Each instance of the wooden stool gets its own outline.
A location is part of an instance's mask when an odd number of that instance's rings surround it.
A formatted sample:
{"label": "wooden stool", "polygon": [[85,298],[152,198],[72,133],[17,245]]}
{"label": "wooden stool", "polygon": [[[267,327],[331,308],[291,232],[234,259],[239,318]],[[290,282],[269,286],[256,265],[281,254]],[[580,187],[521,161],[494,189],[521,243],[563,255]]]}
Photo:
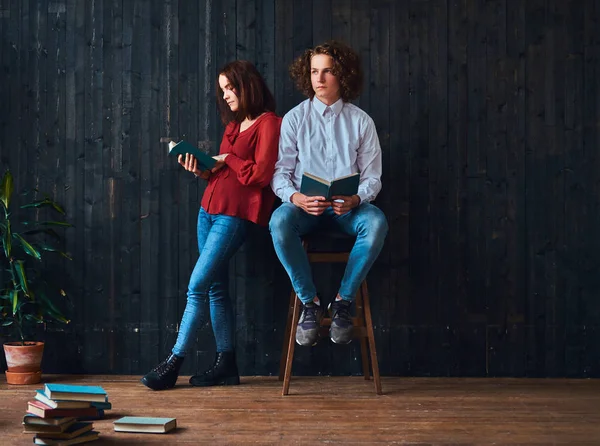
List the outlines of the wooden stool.
{"label": "wooden stool", "polygon": [[[380,396],[382,393],[371,313],[369,295],[366,280],[364,280],[360,286],[355,299],[356,317],[352,318],[354,327],[353,338],[359,338],[362,358],[362,368],[365,380],[370,380],[369,360],[367,350],[367,339],[371,358],[371,363],[376,393]],[[355,238],[336,232],[322,232],[303,237],[303,244],[311,263],[347,263]],[[300,301],[297,297],[296,293],[292,290],[290,298],[287,321],[284,337],[279,374],[279,380],[283,380],[283,386],[282,395],[288,395],[292,371],[292,366],[295,347],[295,333],[301,310]],[[319,240],[331,240],[332,237],[336,239],[342,239],[346,242],[351,242],[350,246],[340,251],[314,251],[313,247],[322,246]],[[328,328],[331,324],[331,317],[323,317],[321,324],[321,336],[325,333],[328,337]]]}

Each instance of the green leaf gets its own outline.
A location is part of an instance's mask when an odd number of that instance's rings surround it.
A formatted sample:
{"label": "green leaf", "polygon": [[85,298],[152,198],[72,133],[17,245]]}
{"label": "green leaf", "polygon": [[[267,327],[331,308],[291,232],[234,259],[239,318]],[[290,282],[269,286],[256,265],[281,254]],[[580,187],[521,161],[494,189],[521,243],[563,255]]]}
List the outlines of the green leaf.
{"label": "green leaf", "polygon": [[21,245],[26,253],[31,256],[39,260],[41,260],[41,255],[39,251],[22,237],[21,235],[15,233],[14,236],[21,244]]}
{"label": "green leaf", "polygon": [[6,228],[4,232],[3,233],[2,243],[4,251],[6,258],[10,258],[12,249],[11,238],[12,240],[11,233],[11,227],[10,222],[8,219],[6,223]]}
{"label": "green leaf", "polygon": [[22,232],[23,235],[34,235],[42,233],[45,233],[49,235],[58,240],[62,239],[61,238],[60,236],[54,229],[50,228],[44,228],[42,229],[33,229],[26,231]]}
{"label": "green leaf", "polygon": [[45,243],[40,243],[39,248],[45,251],[58,253],[62,256],[70,260],[72,260],[72,259],[69,255],[57,248],[52,246]]}
{"label": "green leaf", "polygon": [[43,316],[39,314],[38,315],[30,314],[29,313],[24,315],[24,318],[29,321],[33,322],[40,323],[44,321]]}
{"label": "green leaf", "polygon": [[17,290],[13,290],[11,294],[12,294],[11,300],[12,298],[12,307],[13,317],[16,313],[18,308],[19,299],[18,298],[18,292]]}
{"label": "green leaf", "polygon": [[[55,305],[45,294],[46,293],[42,293],[38,295],[39,300],[45,307],[47,313],[55,319],[66,324],[70,322]],[[61,290],[61,294],[65,292]]]}
{"label": "green leaf", "polygon": [[8,326],[12,325],[14,321],[12,320],[8,321],[4,321],[2,324],[2,326]]}
{"label": "green leaf", "polygon": [[69,223],[57,221],[47,221],[39,222],[35,221],[33,222],[23,221],[22,224],[26,226],[32,226],[30,225],[41,226],[53,226],[68,227],[72,227],[73,225]]}
{"label": "green leaf", "polygon": [[17,273],[22,290],[24,291],[26,295],[33,299],[33,296],[29,289],[25,270],[24,265],[24,261],[19,260],[14,263],[15,269]]}
{"label": "green leaf", "polygon": [[43,200],[40,200],[24,205],[21,206],[21,208],[32,208],[51,207],[57,211],[58,212],[64,215],[66,213],[65,212],[59,204],[52,200],[47,197]]}
{"label": "green leaf", "polygon": [[0,186],[0,200],[4,205],[5,209],[8,210],[10,202],[11,197],[14,189],[13,177],[10,171],[6,171],[2,179],[2,182]]}

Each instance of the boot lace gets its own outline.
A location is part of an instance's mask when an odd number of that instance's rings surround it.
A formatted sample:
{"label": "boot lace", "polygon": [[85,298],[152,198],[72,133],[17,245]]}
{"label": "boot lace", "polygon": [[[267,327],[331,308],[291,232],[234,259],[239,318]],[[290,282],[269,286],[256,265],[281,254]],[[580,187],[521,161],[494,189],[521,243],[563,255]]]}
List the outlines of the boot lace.
{"label": "boot lace", "polygon": [[172,358],[172,356],[170,356],[156,366],[152,371],[157,373],[159,375],[164,375],[174,370],[175,366],[175,358]]}

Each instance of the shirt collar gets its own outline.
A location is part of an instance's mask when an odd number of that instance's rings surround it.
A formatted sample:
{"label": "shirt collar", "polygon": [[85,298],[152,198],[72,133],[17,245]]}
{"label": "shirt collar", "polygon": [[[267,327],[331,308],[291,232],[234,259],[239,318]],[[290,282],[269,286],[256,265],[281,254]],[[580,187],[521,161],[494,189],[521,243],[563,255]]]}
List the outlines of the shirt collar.
{"label": "shirt collar", "polygon": [[[318,113],[322,116],[327,108],[328,106],[322,102],[315,96],[313,99],[313,105]],[[333,104],[329,107],[336,116],[339,115],[344,105],[344,101],[340,98]]]}

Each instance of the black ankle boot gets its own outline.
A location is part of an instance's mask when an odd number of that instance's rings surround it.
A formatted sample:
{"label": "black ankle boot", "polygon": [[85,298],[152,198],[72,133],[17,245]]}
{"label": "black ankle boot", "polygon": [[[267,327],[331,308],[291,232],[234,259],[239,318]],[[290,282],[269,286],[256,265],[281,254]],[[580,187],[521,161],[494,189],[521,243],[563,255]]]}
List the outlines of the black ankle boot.
{"label": "black ankle boot", "polygon": [[210,368],[201,374],[192,376],[189,381],[192,386],[206,386],[229,385],[240,385],[239,375],[235,357],[235,352],[216,352],[215,363]]}
{"label": "black ankle boot", "polygon": [[164,361],[159,364],[141,379],[141,382],[146,386],[153,390],[162,390],[174,387],[177,380],[180,368],[185,358],[171,353]]}

